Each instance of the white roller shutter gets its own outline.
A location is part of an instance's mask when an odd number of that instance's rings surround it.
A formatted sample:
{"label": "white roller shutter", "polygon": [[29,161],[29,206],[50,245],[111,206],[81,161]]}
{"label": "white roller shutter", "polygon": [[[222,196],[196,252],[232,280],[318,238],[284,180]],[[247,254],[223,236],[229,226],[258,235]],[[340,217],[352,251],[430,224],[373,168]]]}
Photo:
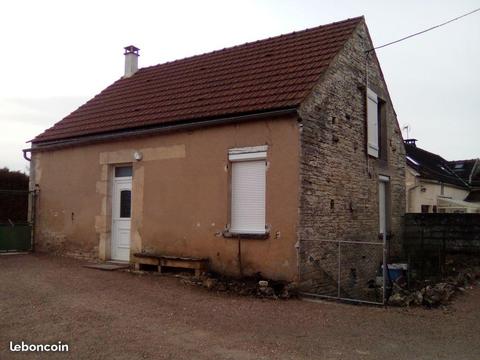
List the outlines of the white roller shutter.
{"label": "white roller shutter", "polygon": [[367,121],[368,143],[368,154],[377,158],[379,153],[378,134],[378,98],[376,93],[367,88]]}
{"label": "white roller shutter", "polygon": [[230,231],[233,233],[238,233],[261,234],[265,233],[265,200],[266,178],[266,163],[265,159],[257,160],[243,160],[241,161],[232,161],[232,168],[231,225]]}

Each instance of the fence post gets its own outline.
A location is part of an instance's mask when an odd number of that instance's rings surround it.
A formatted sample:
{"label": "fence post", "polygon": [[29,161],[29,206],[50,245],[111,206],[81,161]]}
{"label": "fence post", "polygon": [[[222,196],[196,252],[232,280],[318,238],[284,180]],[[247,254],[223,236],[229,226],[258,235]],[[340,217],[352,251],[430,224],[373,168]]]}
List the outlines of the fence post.
{"label": "fence post", "polygon": [[446,230],[445,228],[443,230],[442,237],[441,260],[440,258],[441,265],[441,274],[442,278],[445,277],[446,269],[446,237],[445,232],[446,234]]}
{"label": "fence post", "polygon": [[421,273],[421,280],[424,280],[424,275],[425,259],[424,240],[424,227],[422,223],[421,234]]}
{"label": "fence post", "polygon": [[411,289],[411,279],[412,265],[411,256],[411,252],[409,251],[407,255],[407,288],[410,289]]}
{"label": "fence post", "polygon": [[37,190],[35,189],[29,192],[30,195],[31,205],[30,217],[29,221],[31,226],[31,251],[34,252],[35,250],[35,233],[36,213],[36,208]]}
{"label": "fence post", "polygon": [[339,240],[338,245],[338,273],[337,278],[338,276],[337,283],[337,295],[339,299],[341,296],[341,281],[340,283],[341,275],[341,244]]}

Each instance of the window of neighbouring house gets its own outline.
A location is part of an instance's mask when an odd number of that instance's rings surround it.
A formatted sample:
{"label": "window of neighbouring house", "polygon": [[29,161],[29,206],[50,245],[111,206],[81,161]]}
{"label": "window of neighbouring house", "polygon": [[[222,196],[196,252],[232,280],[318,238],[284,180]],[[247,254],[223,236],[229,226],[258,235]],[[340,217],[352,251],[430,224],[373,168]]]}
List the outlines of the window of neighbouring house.
{"label": "window of neighbouring house", "polygon": [[265,210],[266,206],[266,164],[267,146],[259,146],[257,147],[230,149],[229,153],[229,160],[231,163],[231,208],[230,233],[247,234],[265,234],[266,230]]}
{"label": "window of neighbouring house", "polygon": [[424,213],[429,213],[429,210],[430,206],[428,205],[421,205],[421,212]]}

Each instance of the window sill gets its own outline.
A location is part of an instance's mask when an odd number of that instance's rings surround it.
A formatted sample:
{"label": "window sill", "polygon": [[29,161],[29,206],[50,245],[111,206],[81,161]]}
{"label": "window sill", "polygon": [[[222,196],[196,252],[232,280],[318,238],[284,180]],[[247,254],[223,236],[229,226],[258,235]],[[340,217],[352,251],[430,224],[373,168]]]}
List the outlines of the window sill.
{"label": "window sill", "polygon": [[226,230],[222,234],[223,238],[242,239],[260,240],[264,240],[269,239],[270,235],[268,231],[264,233],[261,234],[257,233],[237,233]]}

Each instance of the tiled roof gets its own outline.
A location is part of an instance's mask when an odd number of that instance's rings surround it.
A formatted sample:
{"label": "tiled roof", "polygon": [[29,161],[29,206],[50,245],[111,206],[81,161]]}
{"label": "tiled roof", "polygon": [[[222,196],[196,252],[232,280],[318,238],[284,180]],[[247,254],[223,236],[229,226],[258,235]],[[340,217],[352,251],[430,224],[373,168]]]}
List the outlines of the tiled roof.
{"label": "tiled roof", "polygon": [[406,143],[405,146],[407,158],[407,164],[418,172],[422,178],[433,180],[466,188],[469,186],[450,168],[448,161],[438,155],[422,149],[413,144]]}
{"label": "tiled roof", "polygon": [[252,113],[298,106],[307,95],[363,18],[359,17],[241,45],[205,54],[140,69],[132,77],[119,79],[96,96],[34,139],[34,143],[137,128],[182,122],[200,121],[217,117]]}

